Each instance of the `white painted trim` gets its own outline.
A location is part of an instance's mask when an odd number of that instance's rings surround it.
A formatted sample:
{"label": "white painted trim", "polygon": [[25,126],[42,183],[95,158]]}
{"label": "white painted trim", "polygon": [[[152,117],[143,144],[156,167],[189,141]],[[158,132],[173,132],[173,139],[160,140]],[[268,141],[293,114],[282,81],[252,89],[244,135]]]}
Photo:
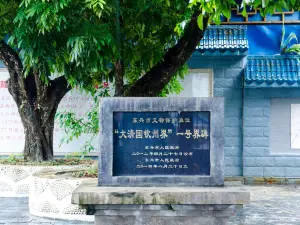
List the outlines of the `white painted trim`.
{"label": "white painted trim", "polygon": [[210,76],[211,77],[210,82],[210,94],[211,96],[209,97],[214,97],[214,76],[213,69],[188,69],[188,73],[208,73]]}

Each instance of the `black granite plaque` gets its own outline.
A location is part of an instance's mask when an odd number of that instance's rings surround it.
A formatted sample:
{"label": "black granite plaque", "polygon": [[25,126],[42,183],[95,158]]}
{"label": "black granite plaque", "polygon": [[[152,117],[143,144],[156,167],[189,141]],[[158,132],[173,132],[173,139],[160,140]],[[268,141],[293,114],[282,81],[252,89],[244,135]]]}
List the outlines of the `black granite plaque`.
{"label": "black granite plaque", "polygon": [[182,175],[210,175],[210,112],[206,111],[180,112],[175,112],[113,112],[113,176],[127,176]]}

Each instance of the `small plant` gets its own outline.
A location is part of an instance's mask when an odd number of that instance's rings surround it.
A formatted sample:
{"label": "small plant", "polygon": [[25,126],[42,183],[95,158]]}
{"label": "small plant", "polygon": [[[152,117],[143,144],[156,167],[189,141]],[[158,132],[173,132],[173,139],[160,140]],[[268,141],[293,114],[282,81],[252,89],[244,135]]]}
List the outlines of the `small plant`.
{"label": "small plant", "polygon": [[99,97],[109,97],[109,86],[107,82],[103,82],[96,90],[92,95],[93,99],[93,106],[86,114],[86,115],[81,118],[77,118],[76,114],[73,112],[58,112],[55,118],[59,120],[60,128],[64,128],[66,134],[61,140],[60,146],[65,143],[68,144],[74,139],[79,138],[83,134],[89,134],[89,137],[82,147],[82,151],[77,153],[73,153],[65,157],[77,157],[84,158],[91,152],[97,150],[92,144],[92,142],[98,134],[99,124],[98,126],[99,119],[98,121],[98,117]]}
{"label": "small plant", "polygon": [[89,168],[86,174],[85,175],[85,176],[90,177],[97,177],[98,175],[98,169],[95,165],[94,167]]}
{"label": "small plant", "polygon": [[91,160],[91,158],[87,156],[86,155],[84,152],[72,152],[74,153],[66,154],[65,157],[67,159],[75,159],[73,158],[79,159],[83,159],[83,158],[87,160]]}
{"label": "small plant", "polygon": [[[285,38],[286,34],[285,30],[285,26],[283,24],[282,33],[282,38],[281,42],[280,51],[281,55],[285,55],[289,54],[296,55],[300,55],[300,44],[298,44],[298,40],[296,34],[293,32],[291,32],[287,38],[286,40]],[[292,41],[296,41],[296,44],[292,44]]]}
{"label": "small plant", "polygon": [[20,160],[22,157],[23,159],[22,154],[12,154],[8,156],[6,160],[7,160],[8,163],[10,163],[14,164],[20,161]]}
{"label": "small plant", "polygon": [[88,170],[73,172],[69,173],[70,176],[77,178],[97,178],[98,176],[98,171],[97,166],[93,166],[87,169]]}
{"label": "small plant", "polygon": [[24,158],[19,155],[12,154],[9,157],[0,159],[0,164],[11,165],[21,165],[40,166],[51,166],[70,165],[95,165],[96,163],[96,161],[87,158],[83,159],[77,157],[61,158],[55,159],[51,161],[36,162],[32,162],[24,160]]}

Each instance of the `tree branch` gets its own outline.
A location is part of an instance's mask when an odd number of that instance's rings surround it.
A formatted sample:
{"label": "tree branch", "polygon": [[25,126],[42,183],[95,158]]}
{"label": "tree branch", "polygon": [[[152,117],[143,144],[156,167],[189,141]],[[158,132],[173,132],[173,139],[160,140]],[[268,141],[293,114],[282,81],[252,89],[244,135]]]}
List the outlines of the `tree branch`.
{"label": "tree branch", "polygon": [[115,97],[120,96],[123,94],[124,90],[124,76],[125,72],[124,61],[120,59],[114,64],[115,76]]}
{"label": "tree branch", "polygon": [[123,35],[121,31],[121,26],[123,29],[124,25],[124,21],[120,13],[120,3],[124,4],[123,3],[123,1],[119,0],[115,0],[116,8],[116,30],[117,46],[120,52],[120,58],[118,58],[114,64],[115,76],[115,96],[120,96],[123,94],[124,90],[124,76],[125,72],[124,61],[123,62],[124,56],[124,43],[125,42],[121,41]]}
{"label": "tree branch", "polygon": [[27,94],[25,85],[25,81],[23,77],[23,65],[20,58],[19,57],[18,53],[11,48],[8,44],[6,44],[4,40],[0,40],[0,60],[2,60],[7,68],[9,73],[10,77],[8,81],[9,85],[9,91],[12,95],[17,103],[25,100],[27,100]]}
{"label": "tree branch", "polygon": [[198,27],[197,19],[201,12],[197,10],[193,15],[191,20],[185,31],[184,35],[182,37],[174,47],[170,48],[163,58],[163,59],[160,63],[156,65],[148,72],[132,85],[122,96],[143,97],[154,97],[158,95],[169,82],[179,68],[182,67],[191,56],[195,49],[199,44],[200,40],[203,38],[205,29],[207,28],[208,22],[208,18],[205,17],[203,21],[204,25],[204,29],[200,30],[199,25]]}
{"label": "tree branch", "polygon": [[47,96],[48,88],[47,84],[46,84],[41,80],[39,72],[35,70],[33,70],[33,75],[36,88],[36,97],[39,103],[46,102],[47,100]]}
{"label": "tree branch", "polygon": [[60,76],[51,81],[51,88],[55,88],[54,89],[55,98],[57,103],[58,105],[59,103],[65,95],[66,93],[72,89],[67,80],[65,76]]}
{"label": "tree branch", "polygon": [[[10,46],[6,44],[4,40],[1,40],[0,43],[0,58],[4,63],[7,68],[8,68],[9,72],[11,72],[13,71],[19,75],[22,75],[23,67],[22,63],[18,55]],[[10,73],[10,75],[13,74],[15,73]]]}

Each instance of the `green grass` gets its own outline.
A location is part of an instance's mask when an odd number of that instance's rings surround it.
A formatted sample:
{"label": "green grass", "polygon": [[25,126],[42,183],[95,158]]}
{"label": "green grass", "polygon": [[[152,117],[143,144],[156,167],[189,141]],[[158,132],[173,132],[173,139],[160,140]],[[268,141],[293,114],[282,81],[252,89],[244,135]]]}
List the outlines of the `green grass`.
{"label": "green grass", "polygon": [[68,173],[69,176],[76,178],[97,178],[98,176],[98,171],[97,166],[94,166],[84,171],[81,171]]}

